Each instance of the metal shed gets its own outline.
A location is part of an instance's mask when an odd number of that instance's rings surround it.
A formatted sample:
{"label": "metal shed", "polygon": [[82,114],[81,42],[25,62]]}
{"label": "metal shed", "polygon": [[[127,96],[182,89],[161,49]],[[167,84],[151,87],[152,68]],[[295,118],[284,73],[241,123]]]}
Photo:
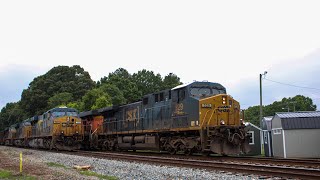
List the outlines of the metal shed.
{"label": "metal shed", "polygon": [[296,112],[280,113],[276,113],[272,120],[272,140],[273,154],[275,157],[290,158],[320,158],[320,140],[320,111],[313,111],[311,112]]}
{"label": "metal shed", "polygon": [[249,153],[245,155],[261,155],[261,140],[262,130],[260,128],[249,122],[248,122],[246,123],[245,123],[247,131],[248,130],[247,134],[250,136],[249,143],[250,149],[251,149]]}
{"label": "metal shed", "polygon": [[272,122],[273,116],[267,116],[262,119],[262,123],[263,139],[263,143],[264,153],[266,157],[271,157],[273,156],[272,147]]}

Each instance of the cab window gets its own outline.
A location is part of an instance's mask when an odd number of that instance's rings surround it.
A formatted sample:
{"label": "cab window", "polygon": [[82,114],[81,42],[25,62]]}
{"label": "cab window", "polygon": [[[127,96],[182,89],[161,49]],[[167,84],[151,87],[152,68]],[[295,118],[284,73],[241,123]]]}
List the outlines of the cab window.
{"label": "cab window", "polygon": [[186,95],[185,89],[181,89],[179,90],[178,91],[178,103],[179,103],[185,99]]}
{"label": "cab window", "polygon": [[207,87],[191,87],[190,90],[191,95],[194,96],[199,96],[199,97],[203,96],[207,96],[211,94],[212,94],[212,92],[211,88]]}

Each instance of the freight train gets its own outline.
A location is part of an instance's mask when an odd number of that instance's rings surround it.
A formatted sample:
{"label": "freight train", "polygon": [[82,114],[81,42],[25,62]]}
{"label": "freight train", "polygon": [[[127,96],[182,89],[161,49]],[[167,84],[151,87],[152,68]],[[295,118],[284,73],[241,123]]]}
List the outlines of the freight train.
{"label": "freight train", "polygon": [[89,149],[100,149],[113,151],[140,150],[147,150],[166,151],[172,154],[179,152],[188,155],[195,153],[200,153],[207,154],[214,153],[224,155],[234,155],[242,153],[246,153],[249,151],[248,140],[249,138],[246,132],[244,122],[240,115],[241,113],[239,102],[226,93],[226,88],[219,83],[205,82],[194,82],[187,85],[182,85],[171,89],[151,94],[145,95],[141,101],[121,106],[114,106],[80,113],[79,116],[82,120],[84,132],[84,139],[82,143],[83,147]]}
{"label": "freight train", "polygon": [[4,131],[0,132],[0,144],[17,146],[22,147],[42,148],[46,149],[67,150],[72,151],[80,148],[83,137],[83,132],[81,120],[78,116],[78,111],[72,108],[60,107],[62,108],[54,108],[46,112],[42,115],[33,117],[25,120],[19,124],[15,124],[5,129]]}
{"label": "freight train", "polygon": [[240,116],[240,103],[226,93],[226,88],[219,83],[205,82],[194,82],[186,85],[181,85],[174,88],[147,95],[137,102],[119,106],[106,107],[101,109],[83,112],[78,115],[77,110],[70,108],[55,108],[48,111],[42,115],[33,117],[23,121],[19,124],[12,125],[0,133],[0,144],[39,148],[65,150],[74,150],[82,148],[87,149],[98,149],[111,151],[142,150],[147,150],[166,151],[171,154],[182,153],[189,155],[193,153],[231,155],[249,152],[248,139],[244,123]]}

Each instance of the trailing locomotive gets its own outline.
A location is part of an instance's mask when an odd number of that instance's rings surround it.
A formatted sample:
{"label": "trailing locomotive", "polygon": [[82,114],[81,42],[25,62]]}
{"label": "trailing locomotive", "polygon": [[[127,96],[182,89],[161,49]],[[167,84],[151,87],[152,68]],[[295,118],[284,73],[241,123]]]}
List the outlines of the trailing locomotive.
{"label": "trailing locomotive", "polygon": [[226,89],[221,84],[208,82],[194,82],[190,84],[179,86],[175,88],[147,95],[143,97],[142,101],[137,102],[121,106],[108,107],[92,111],[84,112],[80,114],[84,127],[84,138],[83,146],[89,148],[99,148],[109,150],[150,150],[167,151],[173,154],[178,152],[182,152],[188,155],[196,152],[205,154],[214,153],[225,155],[233,155],[248,152],[248,138],[246,134],[244,122],[240,118],[240,104],[230,96],[226,94]]}
{"label": "trailing locomotive", "polygon": [[83,138],[83,131],[82,127],[81,120],[78,116],[77,110],[70,108],[62,107],[64,108],[54,108],[39,116],[35,116],[31,118],[24,120],[22,123],[13,125],[1,132],[1,142],[6,145],[11,145],[23,147],[28,147],[49,149],[66,150],[72,150],[79,149]]}

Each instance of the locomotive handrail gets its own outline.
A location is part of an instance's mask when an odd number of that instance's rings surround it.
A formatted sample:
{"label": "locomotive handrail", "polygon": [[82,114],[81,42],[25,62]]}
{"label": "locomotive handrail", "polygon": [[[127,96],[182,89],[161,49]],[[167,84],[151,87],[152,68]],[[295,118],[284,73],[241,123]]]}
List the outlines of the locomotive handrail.
{"label": "locomotive handrail", "polygon": [[201,126],[202,127],[205,121],[205,117],[206,118],[208,112],[212,110],[210,108],[206,113],[203,119]]}
{"label": "locomotive handrail", "polygon": [[92,135],[99,129],[97,128],[90,134]]}

